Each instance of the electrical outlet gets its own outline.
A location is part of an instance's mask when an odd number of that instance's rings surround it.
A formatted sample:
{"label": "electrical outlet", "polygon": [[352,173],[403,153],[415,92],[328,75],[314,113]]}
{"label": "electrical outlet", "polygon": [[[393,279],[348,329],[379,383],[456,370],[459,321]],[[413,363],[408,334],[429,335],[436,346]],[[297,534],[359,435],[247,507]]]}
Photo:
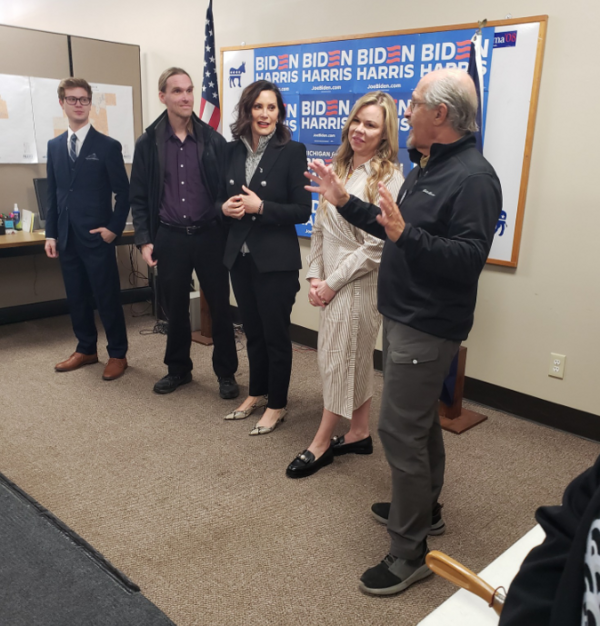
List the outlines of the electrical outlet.
{"label": "electrical outlet", "polygon": [[555,353],[551,353],[549,372],[548,375],[551,377],[562,379],[564,378],[564,372],[566,357],[567,356]]}

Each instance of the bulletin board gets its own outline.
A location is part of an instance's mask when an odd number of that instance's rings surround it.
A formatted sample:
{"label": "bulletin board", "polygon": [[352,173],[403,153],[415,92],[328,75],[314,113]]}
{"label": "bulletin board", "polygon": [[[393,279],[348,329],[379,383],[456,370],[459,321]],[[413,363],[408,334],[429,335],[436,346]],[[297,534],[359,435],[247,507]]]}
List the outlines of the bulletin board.
{"label": "bulletin board", "polygon": [[[221,86],[223,133],[227,139],[231,138],[229,126],[235,119],[235,107],[245,87],[256,80],[265,79],[277,84],[286,103],[287,123],[294,140],[305,143],[309,159],[318,158],[330,163],[341,141],[341,130],[354,103],[366,92],[377,90],[389,92],[397,103],[399,119],[399,161],[406,175],[412,166],[405,146],[409,128],[404,116],[412,93],[421,77],[432,70],[453,67],[467,70],[471,39],[478,28],[477,23],[369,34],[327,40],[323,39],[261,45],[221,48]],[[483,152],[498,173],[503,189],[503,212],[497,225],[488,263],[517,267],[525,207],[548,16],[533,17],[489,22],[482,30],[482,55],[484,75]],[[318,200],[313,193],[313,214],[306,224],[296,226],[300,237],[310,237]]]}

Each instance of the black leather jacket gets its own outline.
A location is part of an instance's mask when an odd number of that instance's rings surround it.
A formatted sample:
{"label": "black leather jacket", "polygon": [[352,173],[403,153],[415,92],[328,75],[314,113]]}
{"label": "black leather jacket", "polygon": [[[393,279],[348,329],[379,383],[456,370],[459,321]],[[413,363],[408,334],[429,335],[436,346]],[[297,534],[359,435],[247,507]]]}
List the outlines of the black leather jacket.
{"label": "black leather jacket", "polygon": [[[135,232],[135,243],[139,247],[145,244],[154,242],[158,228],[160,203],[162,199],[165,170],[164,158],[165,152],[165,132],[167,124],[167,111],[155,120],[137,140],[133,162],[130,184],[130,202]],[[195,136],[198,140],[198,148],[204,170],[204,183],[214,203],[224,183],[226,139],[192,113]],[[222,212],[218,211],[219,219]]]}

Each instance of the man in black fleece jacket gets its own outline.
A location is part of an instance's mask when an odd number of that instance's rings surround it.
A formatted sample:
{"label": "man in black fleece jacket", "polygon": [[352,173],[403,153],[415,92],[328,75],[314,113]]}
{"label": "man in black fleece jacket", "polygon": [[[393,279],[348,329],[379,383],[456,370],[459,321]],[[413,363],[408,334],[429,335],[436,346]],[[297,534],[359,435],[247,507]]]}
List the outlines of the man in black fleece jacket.
{"label": "man in black fleece jacket", "polygon": [[311,189],[324,195],[350,223],[385,241],[378,282],[378,307],[383,316],[383,349],[384,381],[379,432],[392,472],[392,502],[373,504],[374,517],[386,523],[392,547],[383,561],[363,574],[359,588],[364,592],[379,595],[395,594],[432,573],[425,564],[427,534],[442,534],[445,529],[438,502],[444,479],[445,453],[437,406],[442,384],[460,344],[472,327],[478,279],[488,256],[502,205],[501,187],[494,170],[477,149],[475,140],[477,97],[473,81],[463,70],[440,70],[426,75],[418,84],[405,115],[411,127],[408,144],[415,168],[409,173],[396,201],[380,183],[380,208],[348,194],[330,167],[312,161],[307,177],[318,186]]}

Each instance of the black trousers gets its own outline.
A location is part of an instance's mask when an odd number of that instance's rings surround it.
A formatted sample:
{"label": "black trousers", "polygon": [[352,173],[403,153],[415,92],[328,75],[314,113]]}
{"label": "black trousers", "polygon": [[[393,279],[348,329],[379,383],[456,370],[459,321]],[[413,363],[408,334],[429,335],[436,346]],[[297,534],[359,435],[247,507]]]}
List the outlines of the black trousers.
{"label": "black trousers", "polygon": [[256,396],[268,394],[268,408],[277,409],[286,407],[292,364],[292,349],[290,337],[290,317],[296,295],[300,288],[298,271],[288,271],[259,273],[250,253],[245,255],[240,254],[231,270],[231,278],[234,291],[241,315],[247,340],[247,347],[250,370],[249,395]]}
{"label": "black trousers", "polygon": [[97,308],[106,333],[108,356],[114,358],[125,358],[128,346],[126,328],[123,310],[120,298],[120,283],[114,243],[107,244],[102,241],[97,247],[88,247],[79,240],[74,232],[70,230],[65,250],[59,250],[59,256],[74,334],[78,340],[76,351],[85,354],[95,354],[97,350],[97,331],[94,318],[94,302]]}
{"label": "black trousers", "polygon": [[154,256],[158,263],[158,286],[161,296],[161,303],[168,319],[168,331],[166,351],[164,360],[170,375],[182,375],[194,369],[190,356],[191,342],[191,328],[189,312],[191,273],[195,270],[204,293],[211,313],[214,348],[213,353],[213,369],[218,377],[232,377],[237,370],[238,362],[229,297],[230,293],[228,272],[223,263],[224,247],[224,234],[220,225],[213,223],[200,232],[190,235],[183,231],[159,227],[154,246]]}

